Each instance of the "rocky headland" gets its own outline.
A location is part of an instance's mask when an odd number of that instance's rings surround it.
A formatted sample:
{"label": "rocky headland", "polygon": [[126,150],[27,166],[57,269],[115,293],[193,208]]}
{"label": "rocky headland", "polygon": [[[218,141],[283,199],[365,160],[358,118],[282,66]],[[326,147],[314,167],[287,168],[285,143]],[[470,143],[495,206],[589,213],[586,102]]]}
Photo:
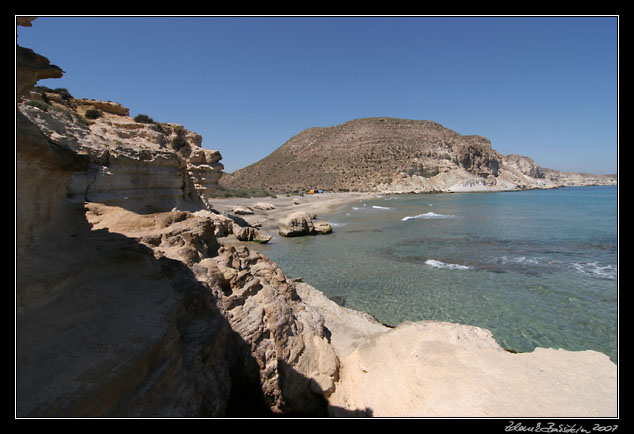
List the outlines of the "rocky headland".
{"label": "rocky headland", "polygon": [[[62,70],[31,50],[16,47],[16,271],[15,306],[15,415],[19,418],[48,417],[176,417],[351,416],[615,417],[618,411],[617,366],[603,353],[539,349],[531,353],[515,354],[502,350],[488,331],[465,325],[432,322],[408,323],[390,329],[368,315],[341,307],[307,284],[288,278],[279,266],[257,251],[258,242],[266,242],[266,232],[289,210],[319,214],[357,194],[329,199],[323,196],[266,204],[244,201],[217,206],[213,195],[222,173],[220,152],[202,149],[200,136],[179,125],[130,118],[128,109],[116,103],[72,98],[67,92],[35,87],[39,79],[61,77]],[[496,169],[484,159],[473,159],[470,166],[480,174]],[[31,25],[32,18],[18,17],[17,25]],[[253,213],[236,212],[237,205],[249,206]],[[474,150],[483,144],[474,139]]]}
{"label": "rocky headland", "polygon": [[517,155],[503,155],[493,149],[489,139],[476,135],[462,135],[433,121],[379,117],[352,120],[336,126],[309,128],[294,136],[264,159],[230,174],[225,174],[220,181],[221,185],[234,189],[257,187],[276,192],[308,191],[312,189],[322,189],[328,191],[352,191],[394,193],[503,191],[529,189],[553,188],[571,185],[616,185],[616,176],[567,173],[542,168],[528,157]]}

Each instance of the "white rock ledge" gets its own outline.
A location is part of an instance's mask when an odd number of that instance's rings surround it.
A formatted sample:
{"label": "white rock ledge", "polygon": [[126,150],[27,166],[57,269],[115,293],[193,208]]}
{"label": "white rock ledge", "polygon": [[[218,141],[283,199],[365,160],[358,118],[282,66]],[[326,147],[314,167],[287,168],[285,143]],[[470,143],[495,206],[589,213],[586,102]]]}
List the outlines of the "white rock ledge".
{"label": "white rock ledge", "polygon": [[617,417],[618,411],[617,366],[604,354],[594,351],[572,351],[538,348],[530,353],[512,353],[504,350],[495,340],[491,332],[477,327],[436,321],[406,322],[395,328],[383,326],[369,316],[337,305],[308,284],[297,284],[298,293],[306,303],[320,312],[331,335],[330,339],[340,359],[341,367],[336,389],[328,398],[331,416],[344,416],[356,412],[376,417]]}

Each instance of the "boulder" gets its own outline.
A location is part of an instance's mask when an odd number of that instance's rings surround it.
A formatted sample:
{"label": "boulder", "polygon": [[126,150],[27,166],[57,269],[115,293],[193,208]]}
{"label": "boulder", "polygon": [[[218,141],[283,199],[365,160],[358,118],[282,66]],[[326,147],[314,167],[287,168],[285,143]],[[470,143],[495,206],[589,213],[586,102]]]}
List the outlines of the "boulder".
{"label": "boulder", "polygon": [[249,215],[254,214],[254,212],[252,208],[243,206],[239,206],[235,208],[234,207],[233,211],[235,214],[242,215]]}
{"label": "boulder", "polygon": [[306,212],[299,211],[292,213],[278,222],[279,228],[279,234],[283,236],[288,237],[307,235],[313,235],[315,232],[315,228],[310,215]]}
{"label": "boulder", "polygon": [[252,208],[256,209],[265,210],[270,210],[275,209],[275,206],[272,204],[264,202],[258,202],[254,204],[253,204]]}
{"label": "boulder", "polygon": [[233,233],[233,229],[234,221],[229,217],[222,214],[217,214],[207,210],[199,210],[194,213],[194,215],[210,219],[213,223],[215,230],[215,237],[225,237],[232,233]]}
{"label": "boulder", "polygon": [[266,243],[271,240],[271,236],[265,235],[260,233],[256,228],[248,226],[240,226],[234,222],[232,229],[234,236],[240,241],[253,241],[261,243]]}
{"label": "boulder", "polygon": [[329,223],[323,222],[315,222],[314,225],[316,234],[328,234],[332,232],[332,227]]}
{"label": "boulder", "polygon": [[288,215],[288,216],[278,222],[279,230],[280,235],[287,237],[301,236],[306,235],[311,235],[328,234],[332,232],[332,226],[326,222],[313,222],[317,215],[302,211],[298,211]]}

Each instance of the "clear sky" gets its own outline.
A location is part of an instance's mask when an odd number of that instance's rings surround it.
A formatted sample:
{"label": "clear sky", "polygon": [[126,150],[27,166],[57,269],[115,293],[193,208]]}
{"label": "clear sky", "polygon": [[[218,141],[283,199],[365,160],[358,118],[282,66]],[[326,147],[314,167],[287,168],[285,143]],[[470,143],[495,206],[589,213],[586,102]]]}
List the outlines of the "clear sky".
{"label": "clear sky", "polygon": [[262,159],[300,131],[310,127],[336,125],[356,118],[381,116],[433,120],[462,134],[478,134],[489,138],[496,151],[531,156],[540,166],[567,171],[616,174],[618,161],[618,18],[613,16],[571,17],[406,17],[201,17],[47,17],[36,18],[31,28],[18,27],[18,44],[36,51],[67,72],[62,79],[40,80],[39,85],[67,88],[74,97],[116,101],[129,108],[132,116],[143,113],[157,121],[179,123],[203,136],[203,148],[220,150],[227,173]]}

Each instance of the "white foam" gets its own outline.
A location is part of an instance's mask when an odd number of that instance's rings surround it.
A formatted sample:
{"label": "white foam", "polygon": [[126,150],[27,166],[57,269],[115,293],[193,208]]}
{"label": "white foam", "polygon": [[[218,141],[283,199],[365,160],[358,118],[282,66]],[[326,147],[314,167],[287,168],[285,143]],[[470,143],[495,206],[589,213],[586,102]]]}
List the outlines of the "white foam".
{"label": "white foam", "polygon": [[500,258],[503,264],[510,264],[533,265],[540,265],[540,258],[529,258],[525,256],[519,256],[511,257],[503,256]]}
{"label": "white foam", "polygon": [[616,279],[617,275],[617,270],[616,266],[612,265],[601,265],[595,262],[579,262],[571,264],[574,269],[583,274],[600,278],[611,279]]}
{"label": "white foam", "polygon": [[375,209],[378,209],[389,210],[394,208],[388,207],[386,207],[374,205],[371,207]]}
{"label": "white foam", "polygon": [[435,268],[449,269],[468,270],[471,268],[469,267],[464,265],[445,263],[444,262],[432,259],[425,260],[425,264],[429,265]]}
{"label": "white foam", "polygon": [[421,214],[414,216],[407,216],[403,218],[402,217],[402,221],[406,221],[414,219],[441,219],[454,218],[455,216],[456,215],[452,215],[438,214],[433,212],[429,212],[427,213]]}

